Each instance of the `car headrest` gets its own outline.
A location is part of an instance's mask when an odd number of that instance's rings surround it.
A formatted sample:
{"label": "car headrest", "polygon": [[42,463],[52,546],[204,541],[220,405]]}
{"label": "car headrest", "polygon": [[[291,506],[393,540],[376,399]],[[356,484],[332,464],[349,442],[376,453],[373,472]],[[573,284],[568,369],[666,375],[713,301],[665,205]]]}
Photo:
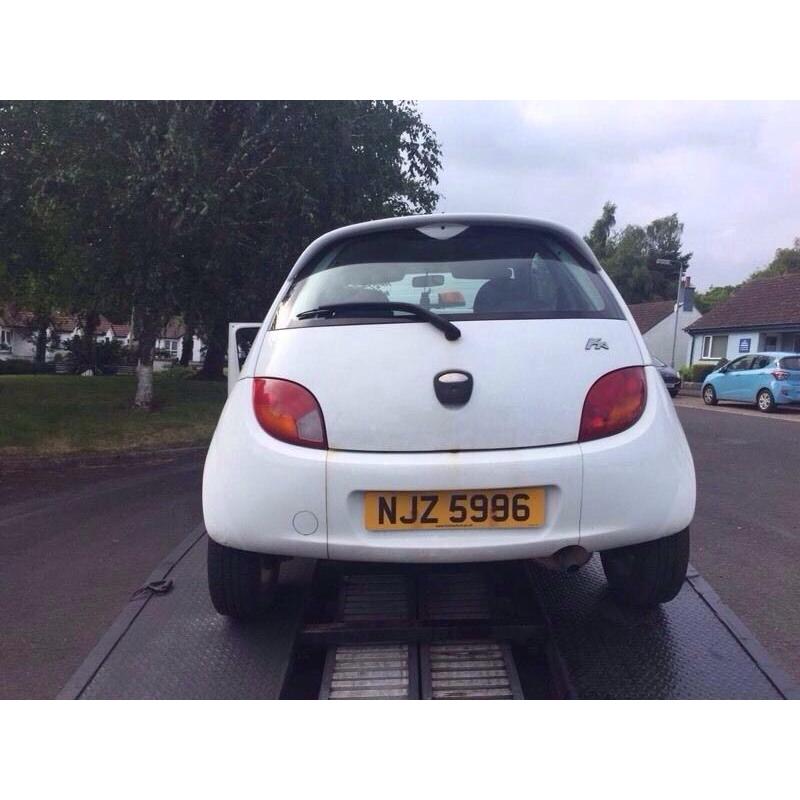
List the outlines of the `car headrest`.
{"label": "car headrest", "polygon": [[466,279],[486,279],[490,280],[494,279],[511,278],[513,273],[510,267],[484,262],[464,262],[459,264],[453,264],[452,269],[452,274],[455,278]]}

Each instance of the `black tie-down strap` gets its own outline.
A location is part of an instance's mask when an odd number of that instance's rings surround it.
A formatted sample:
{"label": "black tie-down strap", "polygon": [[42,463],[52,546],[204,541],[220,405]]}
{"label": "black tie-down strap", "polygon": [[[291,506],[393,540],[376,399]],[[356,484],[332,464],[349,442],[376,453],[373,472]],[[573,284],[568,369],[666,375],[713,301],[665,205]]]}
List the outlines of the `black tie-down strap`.
{"label": "black tie-down strap", "polygon": [[139,588],[132,594],[130,599],[133,600],[154,595],[166,594],[172,590],[173,586],[173,579],[171,579],[153,581]]}

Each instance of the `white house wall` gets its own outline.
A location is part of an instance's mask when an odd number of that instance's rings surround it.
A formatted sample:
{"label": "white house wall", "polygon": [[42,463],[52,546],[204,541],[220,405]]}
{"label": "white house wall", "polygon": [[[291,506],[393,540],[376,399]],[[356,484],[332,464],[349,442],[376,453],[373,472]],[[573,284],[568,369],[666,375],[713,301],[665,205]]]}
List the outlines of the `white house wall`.
{"label": "white house wall", "polygon": [[24,335],[19,329],[11,328],[5,328],[5,330],[10,330],[10,351],[4,351],[0,352],[0,358],[6,359],[23,359],[30,360],[34,358],[36,350],[35,343]]}
{"label": "white house wall", "polygon": [[[726,357],[729,361],[745,353],[753,353],[758,352],[761,346],[760,338],[758,332],[737,332],[728,334],[728,340]],[[747,339],[749,339],[749,350],[741,349],[747,346]],[[700,340],[700,345],[702,349],[702,340]]]}
{"label": "white house wall", "polygon": [[[0,360],[17,359],[34,360],[36,352],[35,337],[26,336],[21,330],[14,328],[3,328],[10,331],[10,351],[0,351]],[[46,361],[54,360],[56,353],[65,352],[65,345],[68,340],[81,333],[78,328],[71,333],[60,332],[54,335],[52,329],[48,329],[48,345],[45,355]],[[199,337],[193,336],[193,342],[191,362],[200,364],[203,360],[203,353],[204,343]],[[97,341],[111,341],[116,338],[124,347],[129,347],[131,342],[130,334],[123,338],[118,338],[108,333],[98,336]],[[183,339],[181,338],[178,344],[177,356],[179,360],[183,349]],[[52,347],[52,338],[57,338],[60,346],[56,348]],[[157,343],[163,343],[162,339]]]}
{"label": "white house wall", "polygon": [[[204,345],[201,339],[197,336],[193,336],[193,340],[192,355],[190,361],[192,363],[202,362],[203,358],[203,354],[202,349]],[[183,351],[183,338],[181,337],[178,341],[177,351],[174,357],[178,360],[181,359]],[[158,339],[156,343],[156,349],[166,349],[165,344],[166,340],[162,339]]]}
{"label": "white house wall", "polygon": [[[741,331],[731,332],[721,331],[713,336],[728,336],[725,358],[731,360],[745,354],[765,351],[765,339],[767,335],[776,335],[778,339],[778,350],[793,350],[795,333],[778,332],[774,333],[768,333],[757,331]],[[710,334],[697,334],[695,338],[693,363],[701,362],[706,364],[713,363],[716,359],[702,359],[703,337]]]}
{"label": "white house wall", "polygon": [[[674,312],[642,335],[651,354],[668,364],[671,363],[675,318]],[[678,330],[675,351],[675,365],[676,369],[688,363],[688,350],[692,337],[683,330],[702,315],[696,309],[690,312],[681,311],[678,323]]]}

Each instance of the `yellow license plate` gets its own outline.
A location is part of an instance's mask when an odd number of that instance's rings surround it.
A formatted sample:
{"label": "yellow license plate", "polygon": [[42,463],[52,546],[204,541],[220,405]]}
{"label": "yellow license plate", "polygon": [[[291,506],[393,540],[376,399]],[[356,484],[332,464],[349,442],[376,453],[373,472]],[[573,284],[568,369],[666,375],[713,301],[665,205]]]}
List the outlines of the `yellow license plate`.
{"label": "yellow license plate", "polygon": [[543,524],[545,516],[545,491],[543,487],[523,487],[510,489],[502,489],[413,492],[370,491],[365,493],[364,504],[364,524],[367,529],[377,531],[411,529],[472,528],[512,528],[535,527]]}

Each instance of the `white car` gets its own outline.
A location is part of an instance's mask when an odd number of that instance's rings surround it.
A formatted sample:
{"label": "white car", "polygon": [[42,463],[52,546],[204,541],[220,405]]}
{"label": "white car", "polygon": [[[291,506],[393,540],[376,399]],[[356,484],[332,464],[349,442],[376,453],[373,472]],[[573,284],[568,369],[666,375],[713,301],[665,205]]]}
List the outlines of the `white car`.
{"label": "white car", "polygon": [[451,214],[390,219],[345,227],[318,238],[302,253],[260,327],[240,372],[233,323],[229,359],[229,395],[208,452],[203,481],[203,509],[209,540],[208,569],[211,598],[218,612],[243,619],[264,609],[284,557],[390,562],[459,562],[538,558],[571,570],[598,550],[611,588],[623,601],[647,607],[675,597],[685,576],[696,490],[692,456],[663,381],[623,300],[582,239],[560,226],[524,218]]}

